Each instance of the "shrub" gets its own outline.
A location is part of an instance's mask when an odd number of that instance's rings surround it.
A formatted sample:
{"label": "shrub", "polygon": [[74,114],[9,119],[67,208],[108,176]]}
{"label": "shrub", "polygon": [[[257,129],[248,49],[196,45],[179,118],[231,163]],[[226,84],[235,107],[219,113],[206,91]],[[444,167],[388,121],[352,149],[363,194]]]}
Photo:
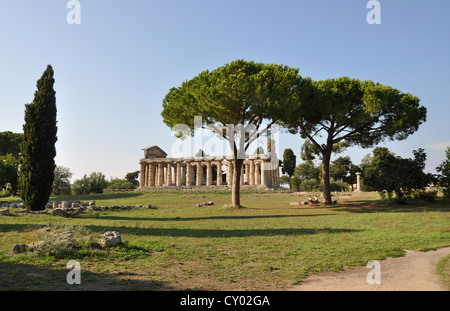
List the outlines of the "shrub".
{"label": "shrub", "polygon": [[341,179],[337,180],[334,180],[332,177],[330,180],[330,190],[333,191],[344,191],[348,189],[348,184]]}
{"label": "shrub", "polygon": [[300,191],[305,191],[309,192],[314,191],[320,191],[321,189],[321,184],[319,180],[315,179],[305,179],[307,180],[302,180],[300,186]]}
{"label": "shrub", "polygon": [[104,189],[109,185],[105,178],[104,174],[97,172],[92,172],[89,176],[85,175],[82,179],[75,181],[72,187],[72,191],[76,194],[102,193],[103,193]]}
{"label": "shrub", "polygon": [[106,188],[109,190],[131,190],[135,188],[135,186],[130,182],[125,179],[115,179],[111,181],[110,180],[109,186]]}
{"label": "shrub", "polygon": [[415,190],[412,194],[413,199],[418,200],[422,200],[430,202],[434,201],[437,195],[437,191]]}
{"label": "shrub", "polygon": [[445,198],[450,199],[450,188],[443,188],[442,190],[444,197]]}

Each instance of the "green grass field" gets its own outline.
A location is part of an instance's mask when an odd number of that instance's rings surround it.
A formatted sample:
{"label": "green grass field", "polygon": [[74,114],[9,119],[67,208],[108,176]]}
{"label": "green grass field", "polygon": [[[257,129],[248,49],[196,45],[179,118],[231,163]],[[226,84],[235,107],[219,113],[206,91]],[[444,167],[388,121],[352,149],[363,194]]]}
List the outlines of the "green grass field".
{"label": "green grass field", "polygon": [[[346,267],[365,265],[371,260],[403,255],[405,250],[428,250],[450,245],[450,202],[439,198],[433,202],[412,201],[403,206],[380,200],[377,193],[344,194],[333,197],[339,203],[334,206],[297,206],[288,204],[294,201],[306,201],[308,196],[284,191],[242,191],[241,202],[245,207],[240,209],[224,207],[232,198],[228,191],[186,191],[120,193],[50,198],[54,200],[96,200],[97,205],[126,205],[151,204],[154,209],[132,208],[127,210],[92,212],[72,218],[65,218],[44,214],[23,214],[16,216],[0,216],[0,290],[261,290],[284,290],[302,281],[306,276],[323,271],[339,271]],[[81,250],[54,249],[43,255],[34,253],[13,254],[11,250],[14,244],[29,244],[43,239],[43,226],[74,232]],[[88,239],[98,239],[102,233],[110,230],[120,231],[124,243],[120,246],[103,250],[95,250],[85,247]],[[66,283],[67,263],[71,260],[79,260],[81,267],[81,285],[70,285]],[[448,281],[449,260],[441,262],[439,271]],[[196,207],[192,205],[213,200],[214,206]]]}

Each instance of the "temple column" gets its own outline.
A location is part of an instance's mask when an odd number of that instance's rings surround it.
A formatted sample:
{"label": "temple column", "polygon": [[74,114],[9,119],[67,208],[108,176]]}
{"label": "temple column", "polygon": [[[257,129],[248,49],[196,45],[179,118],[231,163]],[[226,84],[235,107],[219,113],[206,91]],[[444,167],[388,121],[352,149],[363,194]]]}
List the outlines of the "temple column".
{"label": "temple column", "polygon": [[222,163],[220,160],[216,166],[217,170],[216,185],[220,186],[221,184],[222,186]]}
{"label": "temple column", "polygon": [[164,183],[168,186],[171,186],[172,184],[172,168],[171,163],[169,163],[167,164],[166,179],[166,183]]}
{"label": "temple column", "polygon": [[181,164],[182,164],[181,162],[177,162],[176,165],[176,185],[177,187],[181,187],[182,178],[181,177]]}
{"label": "temple column", "polygon": [[267,168],[267,162],[262,162],[261,165],[261,184],[265,186],[268,186],[269,182],[269,172],[270,172]]}
{"label": "temple column", "polygon": [[164,168],[163,163],[158,163],[157,169],[158,173],[157,178],[157,186],[161,187],[162,185],[163,187],[164,177]]}
{"label": "temple column", "polygon": [[155,167],[154,163],[150,163],[147,168],[147,186],[150,187],[154,187],[155,185]]}
{"label": "temple column", "polygon": [[255,185],[260,185],[260,172],[261,162],[255,162]]}
{"label": "temple column", "polygon": [[361,182],[361,174],[362,174],[361,172],[357,172],[356,174],[357,180],[356,192],[360,192],[362,191]]}
{"label": "temple column", "polygon": [[202,184],[203,172],[201,162],[198,162],[197,165],[197,173],[196,186],[201,186]]}
{"label": "temple column", "polygon": [[192,184],[192,173],[193,173],[191,164],[190,162],[186,162],[186,186],[191,186]]}
{"label": "temple column", "polygon": [[254,186],[255,184],[255,167],[254,162],[255,161],[251,160],[249,162],[249,184],[250,186]]}
{"label": "temple column", "polygon": [[186,165],[183,165],[183,163],[181,163],[182,167],[181,165],[181,185],[186,184]]}
{"label": "temple column", "polygon": [[146,168],[146,164],[144,163],[140,163],[140,179],[139,184],[140,182],[140,188],[146,187],[145,186]]}
{"label": "temple column", "polygon": [[249,184],[249,179],[250,175],[249,168],[249,162],[245,164],[244,163],[243,168],[245,167],[244,183],[245,184]]}
{"label": "temple column", "polygon": [[206,180],[206,184],[207,186],[211,186],[212,184],[212,166],[211,161],[207,161],[206,164],[207,162],[206,167],[207,167]]}

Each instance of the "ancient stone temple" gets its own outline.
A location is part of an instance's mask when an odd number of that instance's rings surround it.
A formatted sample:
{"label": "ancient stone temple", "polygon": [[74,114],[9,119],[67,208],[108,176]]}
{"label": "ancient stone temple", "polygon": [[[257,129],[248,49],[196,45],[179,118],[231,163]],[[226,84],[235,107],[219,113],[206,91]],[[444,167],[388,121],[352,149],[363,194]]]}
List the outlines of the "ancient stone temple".
{"label": "ancient stone temple", "polygon": [[[202,157],[180,158],[167,158],[167,153],[157,146],[152,146],[144,149],[144,158],[140,160],[140,189],[147,189],[159,187],[184,187],[188,188],[203,187],[231,187],[233,171],[233,166],[232,157]],[[266,188],[279,187],[279,170],[278,159],[274,165],[270,160],[270,155],[264,154],[246,156],[241,173],[241,185],[250,187],[261,188]]]}

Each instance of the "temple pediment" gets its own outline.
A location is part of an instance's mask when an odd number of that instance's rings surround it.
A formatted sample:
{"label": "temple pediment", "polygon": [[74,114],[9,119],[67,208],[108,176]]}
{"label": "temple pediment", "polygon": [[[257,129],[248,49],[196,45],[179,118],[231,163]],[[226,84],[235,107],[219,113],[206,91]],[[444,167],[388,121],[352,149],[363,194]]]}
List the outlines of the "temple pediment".
{"label": "temple pediment", "polygon": [[159,158],[165,158],[167,157],[167,153],[159,147],[154,145],[146,148],[141,149],[144,150],[144,155],[146,159]]}

